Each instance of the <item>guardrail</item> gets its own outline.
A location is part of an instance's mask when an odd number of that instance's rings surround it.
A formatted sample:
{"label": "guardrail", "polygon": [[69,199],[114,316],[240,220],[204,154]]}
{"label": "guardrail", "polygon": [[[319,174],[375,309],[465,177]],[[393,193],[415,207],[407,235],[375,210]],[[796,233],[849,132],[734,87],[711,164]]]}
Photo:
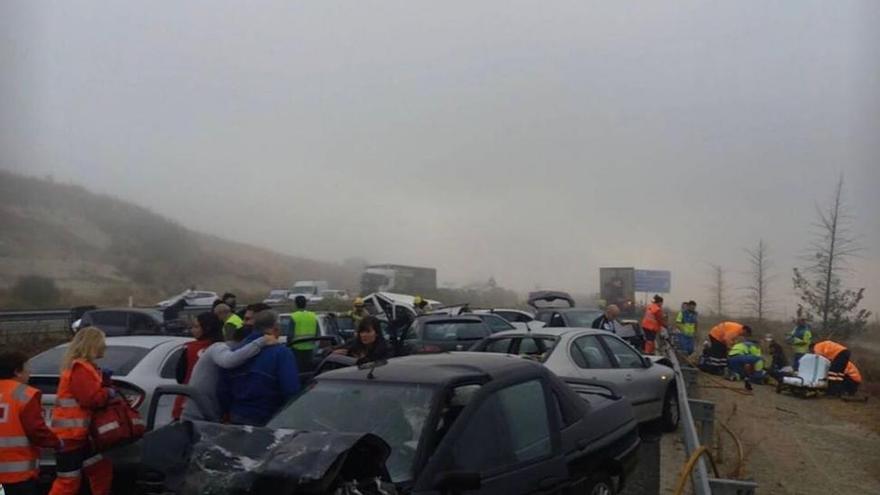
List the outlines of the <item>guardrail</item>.
{"label": "guardrail", "polygon": [[[714,437],[714,402],[704,400],[690,399],[687,394],[694,391],[697,385],[698,369],[689,366],[684,368],[680,365],[676,352],[668,339],[662,347],[662,352],[672,363],[674,368],[680,413],[680,424],[688,462],[681,476],[686,476],[690,472],[694,493],[698,495],[754,495],[758,484],[752,481],[725,479],[710,476],[706,462],[707,457],[711,462],[709,451]],[[682,493],[683,485],[678,487],[678,493]],[[700,428],[696,428],[699,422]]]}

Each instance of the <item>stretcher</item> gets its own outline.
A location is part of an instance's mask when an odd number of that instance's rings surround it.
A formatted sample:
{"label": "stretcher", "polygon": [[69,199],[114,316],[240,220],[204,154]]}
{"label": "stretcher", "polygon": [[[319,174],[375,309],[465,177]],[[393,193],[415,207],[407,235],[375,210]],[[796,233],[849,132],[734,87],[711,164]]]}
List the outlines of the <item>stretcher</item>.
{"label": "stretcher", "polygon": [[828,374],[830,367],[830,361],[824,357],[813,354],[806,354],[799,360],[799,368],[796,374],[785,375],[781,377],[777,384],[776,392],[781,393],[787,391],[793,395],[799,397],[808,397],[817,395],[828,387]]}

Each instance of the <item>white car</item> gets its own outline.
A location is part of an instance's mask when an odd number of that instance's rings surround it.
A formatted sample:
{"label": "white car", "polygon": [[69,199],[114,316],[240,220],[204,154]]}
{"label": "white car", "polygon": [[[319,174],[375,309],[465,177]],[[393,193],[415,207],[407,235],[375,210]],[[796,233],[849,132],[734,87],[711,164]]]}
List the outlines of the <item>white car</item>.
{"label": "white car", "polygon": [[188,290],[171,298],[165,300],[158,303],[157,306],[161,308],[166,308],[176,303],[181,300],[185,301],[187,306],[211,306],[215,300],[219,299],[217,293],[209,291],[196,291]]}

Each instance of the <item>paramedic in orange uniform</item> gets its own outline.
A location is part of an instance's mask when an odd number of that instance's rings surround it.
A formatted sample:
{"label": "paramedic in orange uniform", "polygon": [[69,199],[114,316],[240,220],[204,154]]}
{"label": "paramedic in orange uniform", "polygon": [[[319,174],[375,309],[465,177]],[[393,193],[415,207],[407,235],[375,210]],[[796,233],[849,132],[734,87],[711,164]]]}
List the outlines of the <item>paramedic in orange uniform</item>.
{"label": "paramedic in orange uniform", "polygon": [[727,366],[727,357],[729,349],[734,345],[739,337],[747,337],[751,336],[752,332],[750,327],[736,322],[724,321],[713,327],[709,333],[709,339],[710,345],[706,362],[706,371],[719,375],[723,374]]}
{"label": "paramedic in orange uniform", "polygon": [[644,354],[654,354],[656,347],[656,341],[657,335],[666,324],[662,308],[663,304],[663,298],[658,295],[654,295],[652,303],[647,306],[641,324],[645,337]]}
{"label": "paramedic in orange uniform", "polygon": [[[847,388],[845,384],[847,377],[847,370],[850,363],[850,351],[844,346],[840,344],[829,340],[825,340],[811,345],[811,350],[814,354],[822,356],[831,362],[828,374],[828,395],[840,395]],[[858,371],[854,366],[848,369],[856,371],[853,376],[849,378],[851,382],[855,376],[861,382],[861,376]]]}
{"label": "paramedic in orange uniform", "polygon": [[65,443],[57,457],[56,476],[49,495],[75,495],[79,493],[83,476],[88,477],[92,495],[110,495],[112,483],[112,466],[110,461],[92,450],[89,440],[89,424],[94,410],[104,406],[117,394],[110,386],[108,375],[105,379],[96,363],[104,354],[106,347],[104,333],[96,327],[88,327],[77,332],[67,350],[62,361],[60,379],[53,411],[52,427],[57,436]]}

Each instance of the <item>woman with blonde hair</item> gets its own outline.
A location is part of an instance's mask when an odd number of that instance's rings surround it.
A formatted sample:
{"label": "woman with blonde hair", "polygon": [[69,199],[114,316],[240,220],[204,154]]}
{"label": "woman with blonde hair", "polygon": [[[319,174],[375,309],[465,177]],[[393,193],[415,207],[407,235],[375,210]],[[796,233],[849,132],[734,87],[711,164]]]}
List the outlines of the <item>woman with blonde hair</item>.
{"label": "woman with blonde hair", "polygon": [[62,450],[57,454],[56,477],[49,495],[75,495],[79,494],[83,473],[88,478],[92,495],[109,495],[112,483],[112,466],[109,460],[94,452],[89,441],[89,425],[94,411],[107,405],[108,401],[117,395],[110,386],[109,375],[105,377],[95,361],[103,357],[106,347],[104,334],[98,327],[88,327],[78,331],[69,345],[61,363],[61,372],[52,419],[52,430],[64,442]]}

